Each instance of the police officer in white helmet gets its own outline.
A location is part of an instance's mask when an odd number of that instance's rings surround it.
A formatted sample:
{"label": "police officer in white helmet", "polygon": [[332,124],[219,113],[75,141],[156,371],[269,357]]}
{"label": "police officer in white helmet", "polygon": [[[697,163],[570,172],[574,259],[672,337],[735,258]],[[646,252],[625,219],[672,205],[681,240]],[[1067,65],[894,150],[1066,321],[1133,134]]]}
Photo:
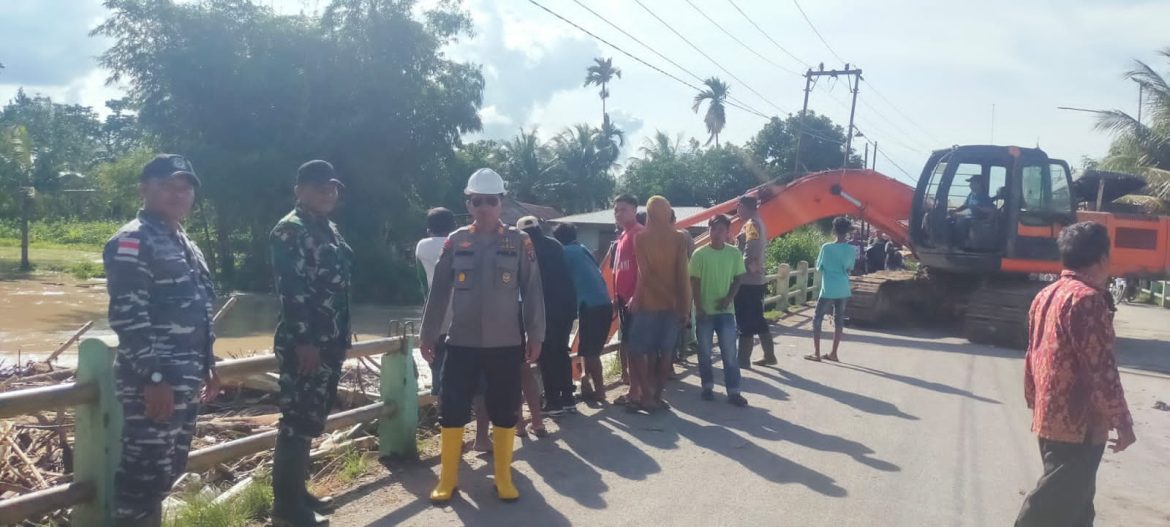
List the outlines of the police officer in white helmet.
{"label": "police officer in white helmet", "polygon": [[425,359],[432,360],[449,302],[452,308],[451,323],[446,336],[447,353],[441,377],[441,464],[439,482],[430,495],[432,502],[443,503],[451,499],[456,489],[464,426],[469,422],[471,402],[481,375],[486,381],[485,401],[493,427],[492,433],[496,490],[499,498],[506,501],[517,500],[518,492],[512,482],[511,465],[518,408],[521,396],[520,373],[523,362],[533,363],[538,359],[545,334],[544,304],[539,271],[532,242],[526,234],[500,222],[505,185],[498,173],[484,167],[472,174],[465,189],[467,209],[474,220],[473,224],[453,232],[448,238],[436,267],[424,314],[419,346]]}

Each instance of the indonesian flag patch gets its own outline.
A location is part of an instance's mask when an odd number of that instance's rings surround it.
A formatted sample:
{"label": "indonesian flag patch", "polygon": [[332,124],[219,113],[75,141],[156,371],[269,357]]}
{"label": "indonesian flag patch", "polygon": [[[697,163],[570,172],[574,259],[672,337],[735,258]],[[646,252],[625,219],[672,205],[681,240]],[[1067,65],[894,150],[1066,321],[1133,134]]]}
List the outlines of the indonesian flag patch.
{"label": "indonesian flag patch", "polygon": [[137,257],[139,253],[139,241],[132,238],[124,238],[119,240],[116,254],[121,255],[125,255]]}

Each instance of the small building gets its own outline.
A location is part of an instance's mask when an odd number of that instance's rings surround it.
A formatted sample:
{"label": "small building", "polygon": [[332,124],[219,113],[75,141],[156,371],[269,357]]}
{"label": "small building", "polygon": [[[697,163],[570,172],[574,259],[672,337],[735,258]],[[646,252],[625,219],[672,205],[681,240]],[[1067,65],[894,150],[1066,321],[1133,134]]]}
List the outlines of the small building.
{"label": "small building", "polygon": [[[610,245],[616,238],[616,231],[612,209],[604,209],[604,210],[567,216],[554,220],[554,223],[573,223],[578,229],[578,241],[593,252],[598,259],[602,258]],[[707,210],[703,207],[689,207],[674,207],[677,219],[684,219]],[[706,231],[705,224],[688,229],[693,236],[698,236]],[[639,212],[645,211],[645,207],[639,207]]]}

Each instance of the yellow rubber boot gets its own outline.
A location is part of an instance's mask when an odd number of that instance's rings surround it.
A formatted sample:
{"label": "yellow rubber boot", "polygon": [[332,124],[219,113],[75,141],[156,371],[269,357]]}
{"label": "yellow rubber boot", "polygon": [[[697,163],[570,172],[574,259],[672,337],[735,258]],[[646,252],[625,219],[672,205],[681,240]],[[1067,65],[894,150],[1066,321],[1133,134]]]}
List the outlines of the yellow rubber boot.
{"label": "yellow rubber boot", "polygon": [[439,482],[429,495],[432,502],[443,503],[450,501],[457,486],[459,465],[462,455],[463,426],[455,428],[441,428],[441,462]]}
{"label": "yellow rubber boot", "polygon": [[513,484],[511,466],[513,455],[513,446],[515,435],[515,427],[507,428],[493,427],[493,445],[495,482],[499,499],[509,502],[519,499],[519,492]]}

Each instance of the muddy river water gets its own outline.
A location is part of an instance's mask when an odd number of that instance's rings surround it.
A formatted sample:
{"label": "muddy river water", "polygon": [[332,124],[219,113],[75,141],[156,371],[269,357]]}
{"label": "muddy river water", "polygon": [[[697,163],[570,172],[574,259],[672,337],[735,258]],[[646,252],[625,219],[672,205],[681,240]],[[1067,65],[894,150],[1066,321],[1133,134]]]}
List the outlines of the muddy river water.
{"label": "muddy river water", "polygon": [[[22,361],[44,358],[87,321],[94,321],[94,326],[85,336],[110,335],[106,314],[108,300],[103,280],[80,281],[66,275],[47,275],[41,277],[19,280],[0,280],[0,360],[10,365],[20,356]],[[271,348],[278,304],[274,296],[266,294],[238,294],[239,301],[217,324],[216,354],[222,357],[243,356]],[[354,330],[361,340],[385,336],[391,320],[417,320],[421,315],[421,308],[373,305],[355,305],[354,310]],[[75,362],[76,345],[61,355],[60,364],[69,365]]]}

